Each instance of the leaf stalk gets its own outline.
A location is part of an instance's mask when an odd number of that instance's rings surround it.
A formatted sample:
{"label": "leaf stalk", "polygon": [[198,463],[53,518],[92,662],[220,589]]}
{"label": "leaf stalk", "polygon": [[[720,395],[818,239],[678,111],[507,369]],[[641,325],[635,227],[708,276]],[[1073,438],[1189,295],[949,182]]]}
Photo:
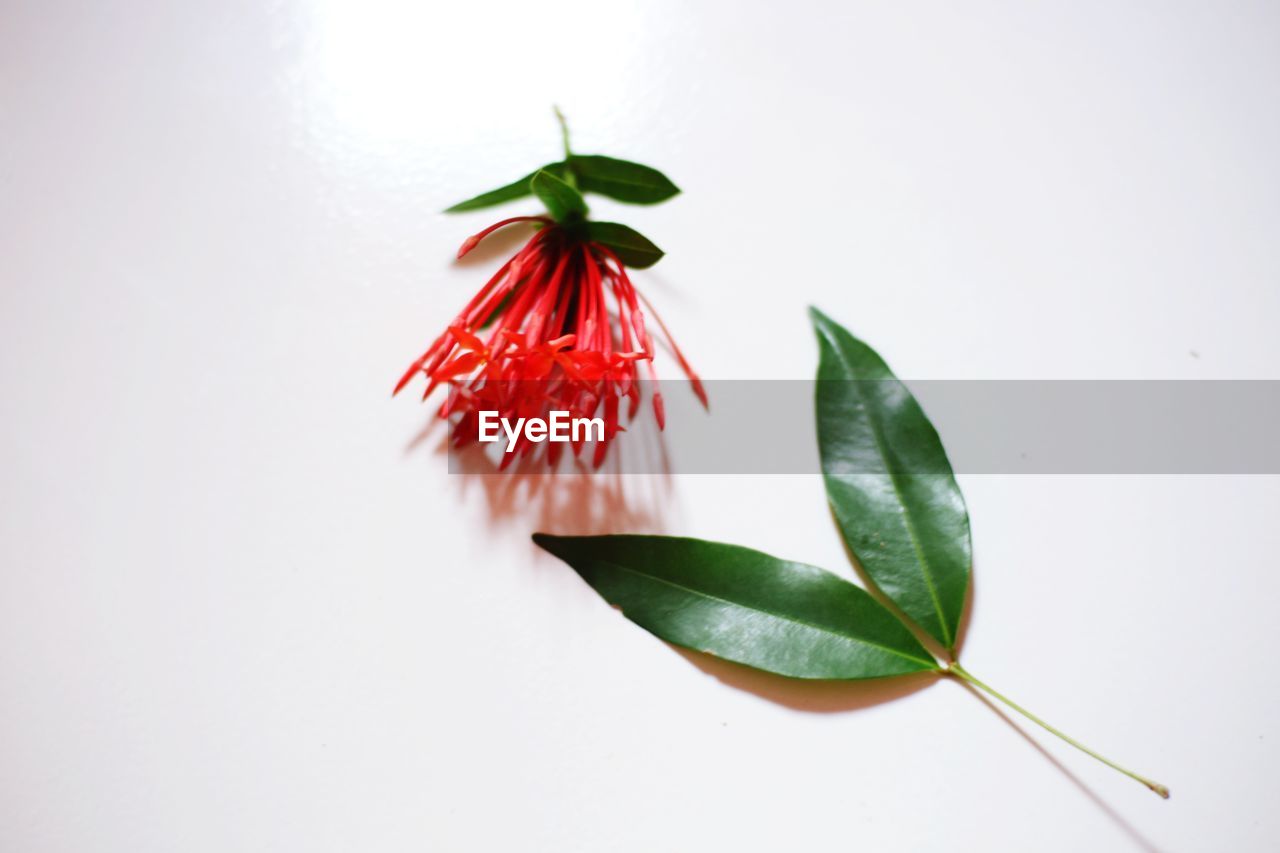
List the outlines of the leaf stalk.
{"label": "leaf stalk", "polygon": [[1135,780],[1166,800],[1170,797],[1170,791],[1166,786],[1134,772],[1120,765],[1089,748],[1043,720],[1026,709],[967,672],[958,662],[953,662],[944,667],[944,672],[968,683],[991,696],[1064,741],[1106,765]]}

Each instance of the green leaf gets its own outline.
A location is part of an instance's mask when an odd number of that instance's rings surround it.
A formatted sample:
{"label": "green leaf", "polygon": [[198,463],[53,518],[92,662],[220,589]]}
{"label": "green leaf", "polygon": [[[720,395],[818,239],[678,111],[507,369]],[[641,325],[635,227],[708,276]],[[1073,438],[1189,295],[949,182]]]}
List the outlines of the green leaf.
{"label": "green leaf", "polygon": [[937,433],[912,395],[874,351],[816,309],[810,309],[820,348],[816,404],[818,442],[828,497],[846,543],[879,589],[916,623],[950,651],[954,651],[970,574],[971,552],[968,512]]}
{"label": "green leaf", "polygon": [[816,567],[778,559],[747,548],[687,538],[630,535],[560,537],[537,533],[533,541],[571,566],[608,602],[619,607],[627,618],[668,642],[775,673],[805,679],[863,679],[939,669],[922,645],[898,619],[860,588]]}
{"label": "green leaf", "polygon": [[636,163],[600,155],[574,155],[567,161],[578,179],[578,186],[585,192],[594,192],[620,201],[639,204],[654,204],[669,199],[680,192],[679,188],[658,170]]}
{"label": "green leaf", "polygon": [[537,195],[557,222],[563,222],[584,217],[588,209],[583,197],[578,190],[551,172],[545,169],[535,173],[530,182],[532,192]]}
{"label": "green leaf", "polygon": [[610,248],[626,266],[639,269],[650,267],[664,256],[664,252],[643,235],[628,226],[618,223],[593,221],[586,224],[586,232],[589,239]]}
{"label": "green leaf", "polygon": [[[485,208],[532,195],[531,183],[537,172],[533,172],[512,183],[494,190],[481,194],[447,208],[444,212],[449,213],[463,212]],[[562,170],[564,162],[545,165],[540,171],[549,171],[554,173]]]}
{"label": "green leaf", "polygon": [[535,192],[531,184],[539,171],[547,172],[563,180],[570,168],[581,192],[593,192],[626,202],[641,204],[655,204],[678,194],[680,190],[661,172],[648,166],[600,155],[573,155],[569,160],[552,163],[516,181],[446,208],[445,213],[455,213],[476,210],[523,198]]}

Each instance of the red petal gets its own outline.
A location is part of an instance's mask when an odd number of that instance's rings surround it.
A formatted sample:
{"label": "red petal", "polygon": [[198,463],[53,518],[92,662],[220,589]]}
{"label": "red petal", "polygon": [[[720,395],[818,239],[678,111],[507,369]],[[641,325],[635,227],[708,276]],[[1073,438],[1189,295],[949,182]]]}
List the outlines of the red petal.
{"label": "red petal", "polygon": [[421,368],[421,358],[419,361],[415,362],[405,373],[396,385],[393,391],[393,397],[401,391]]}
{"label": "red petal", "polygon": [[453,325],[449,327],[449,331],[462,348],[477,353],[484,353],[487,349],[482,341],[472,333],[466,329],[458,325]]}
{"label": "red petal", "polygon": [[495,230],[516,222],[529,221],[536,221],[550,224],[552,220],[541,216],[521,216],[503,220],[466,239],[456,255],[460,259],[474,249],[476,245]]}
{"label": "red petal", "polygon": [[467,352],[460,355],[450,362],[438,368],[433,375],[433,380],[437,382],[449,379],[471,371],[483,361],[483,357],[479,353]]}

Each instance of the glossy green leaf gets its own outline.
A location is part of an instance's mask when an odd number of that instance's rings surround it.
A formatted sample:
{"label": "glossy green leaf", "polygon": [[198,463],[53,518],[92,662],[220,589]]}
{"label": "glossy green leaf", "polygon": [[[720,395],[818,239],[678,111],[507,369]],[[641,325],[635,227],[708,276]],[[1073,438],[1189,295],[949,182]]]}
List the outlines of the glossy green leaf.
{"label": "glossy green leaf", "polygon": [[600,155],[573,155],[568,162],[577,178],[578,186],[585,192],[594,192],[624,202],[639,204],[654,204],[669,199],[680,192],[679,188],[662,173],[656,169],[636,163]]}
{"label": "glossy green leaf", "polygon": [[530,185],[534,194],[540,199],[557,223],[583,218],[586,214],[588,209],[582,194],[568,183],[549,171],[544,169],[536,173],[531,180]]}
{"label": "glossy green leaf", "polygon": [[[570,168],[581,192],[593,192],[626,202],[638,204],[654,204],[670,198],[681,191],[660,171],[641,164],[600,155],[574,155],[568,160],[549,164],[540,169],[563,179]],[[539,172],[535,171],[512,183],[481,194],[447,208],[446,213],[465,212],[489,207],[526,197],[533,194],[532,181]]]}
{"label": "glossy green leaf", "polygon": [[968,513],[937,433],[913,396],[874,351],[816,309],[811,311],[820,349],[816,403],[818,441],[828,497],[846,543],[879,589],[916,623],[949,650],[954,650],[970,574],[971,552]]}
{"label": "glossy green leaf", "polygon": [[781,560],[748,548],[688,538],[628,535],[567,538],[534,533],[534,542],[571,565],[607,602],[619,607],[627,618],[666,641],[774,673],[806,679],[863,679],[938,669],[937,664],[905,625],[861,588],[813,566]]}
{"label": "glossy green leaf", "polygon": [[626,266],[640,269],[650,267],[663,257],[664,252],[643,235],[628,226],[619,223],[605,222],[587,222],[586,232],[590,240],[604,245],[613,251]]}
{"label": "glossy green leaf", "polygon": [[[528,196],[533,192],[531,183],[537,172],[535,171],[512,183],[491,191],[476,196],[447,208],[444,212],[449,213],[463,212],[485,208]],[[563,169],[564,163],[560,162],[546,165],[540,171],[548,171],[554,173],[558,173]]]}

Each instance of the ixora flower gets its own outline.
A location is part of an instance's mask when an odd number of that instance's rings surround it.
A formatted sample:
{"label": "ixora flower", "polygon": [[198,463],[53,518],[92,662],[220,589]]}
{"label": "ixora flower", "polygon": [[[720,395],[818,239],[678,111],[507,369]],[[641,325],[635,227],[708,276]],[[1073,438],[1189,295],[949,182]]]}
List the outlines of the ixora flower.
{"label": "ixora flower", "polygon": [[[565,157],[509,185],[453,206],[447,212],[469,211],[532,195],[547,207],[547,215],[511,217],[498,222],[465,240],[457,255],[462,258],[495,230],[530,222],[538,229],[522,249],[504,264],[405,373],[394,390],[397,394],[419,374],[426,378],[424,401],[440,385],[449,390],[437,414],[452,424],[451,437],[456,447],[485,440],[482,421],[550,421],[557,415],[576,420],[603,420],[603,437],[593,443],[592,465],[600,466],[616,433],[623,431],[621,412],[631,421],[641,405],[641,378],[655,380],[651,406],[660,429],[665,425],[663,399],[656,389],[655,344],[645,319],[646,310],[655,322],[703,406],[708,405],[703,387],[651,304],[634,288],[626,268],[647,268],[664,255],[649,239],[623,224],[589,220],[583,192],[593,192],[629,203],[654,204],[680,192],[660,171],[634,163],[596,155],[576,155],[570,151],[564,122],[557,112],[563,130]],[[502,457],[503,469],[516,458],[536,455],[545,445],[548,464],[555,465],[565,446],[522,433]],[[578,436],[568,442],[576,457],[585,443]]]}

